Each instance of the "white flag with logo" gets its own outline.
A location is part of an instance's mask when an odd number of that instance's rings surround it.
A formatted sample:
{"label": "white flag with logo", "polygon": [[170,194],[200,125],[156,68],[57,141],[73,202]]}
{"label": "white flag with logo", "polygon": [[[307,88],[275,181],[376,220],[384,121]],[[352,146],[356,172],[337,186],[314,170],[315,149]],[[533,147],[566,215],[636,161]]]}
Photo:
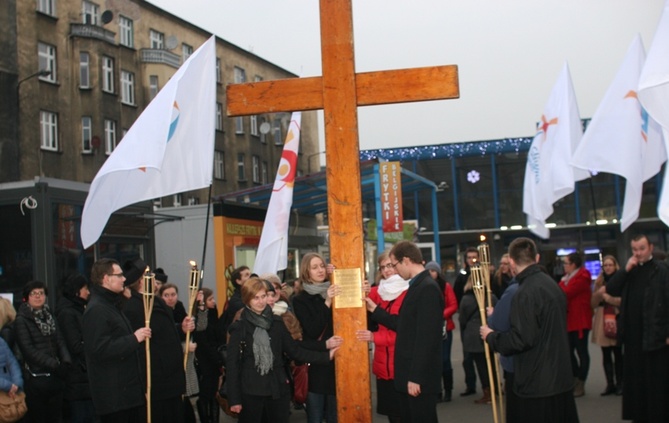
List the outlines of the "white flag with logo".
{"label": "white flag with logo", "polygon": [[587,178],[589,173],[581,169],[574,168],[570,163],[572,154],[582,137],[582,126],[575,95],[567,63],[566,62],[551,93],[538,125],[538,129],[528,153],[524,183],[523,204],[523,211],[527,216],[528,228],[537,235],[546,239],[551,235],[546,227],[546,219],[553,214],[553,203],[573,192],[575,182]]}
{"label": "white flag with logo", "polygon": [[[665,4],[662,15],[639,80],[638,92],[639,100],[649,115],[661,125],[666,150],[669,151],[669,0]],[[658,215],[665,224],[669,226],[669,172],[665,169],[662,191],[658,204]]]}
{"label": "white flag with logo", "polygon": [[81,230],[82,242],[85,248],[96,242],[102,233],[110,216],[114,211],[135,203],[177,193],[208,187],[212,178],[215,122],[216,68],[215,39],[213,35],[182,65],[142,113],[104,164],[92,182],[82,215]]}
{"label": "white flag with logo", "polygon": [[586,170],[618,174],[626,179],[626,183],[623,212],[621,218],[621,231],[625,231],[638,218],[642,195],[643,182],[647,180],[659,172],[667,157],[659,125],[645,112],[638,100],[637,89],[639,79],[645,60],[645,53],[640,36],[637,35],[629,48],[622,65],[595,113],[572,159],[572,165]]}
{"label": "white flag with logo", "polygon": [[288,230],[293,197],[293,191],[296,173],[300,136],[301,112],[293,112],[285,142],[284,148],[277,172],[261,236],[253,270],[255,274],[275,273],[287,267]]}

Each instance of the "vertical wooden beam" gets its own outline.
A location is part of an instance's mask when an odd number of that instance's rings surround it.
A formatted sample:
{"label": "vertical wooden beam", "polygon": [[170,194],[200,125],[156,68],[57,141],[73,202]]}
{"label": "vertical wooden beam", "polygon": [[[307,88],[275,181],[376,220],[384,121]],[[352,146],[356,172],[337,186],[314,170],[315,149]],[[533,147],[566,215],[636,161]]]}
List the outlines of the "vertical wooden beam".
{"label": "vertical wooden beam", "polygon": [[[320,0],[323,80],[323,100],[326,147],[328,199],[328,215],[331,262],[341,269],[360,269],[364,275],[364,248],[358,132],[357,105],[353,37],[352,7],[351,0]],[[366,311],[362,305],[356,308],[333,308],[334,332],[346,339],[336,359],[338,418],[340,422],[371,422],[371,406],[369,356],[367,343],[356,341],[355,330],[366,329]]]}

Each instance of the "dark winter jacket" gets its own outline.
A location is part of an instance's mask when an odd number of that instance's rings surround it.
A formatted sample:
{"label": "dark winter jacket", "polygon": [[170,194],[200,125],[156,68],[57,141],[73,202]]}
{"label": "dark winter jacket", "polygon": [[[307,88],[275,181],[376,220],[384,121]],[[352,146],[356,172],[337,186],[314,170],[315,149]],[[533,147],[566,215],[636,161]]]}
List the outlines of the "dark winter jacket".
{"label": "dark winter jacket", "polygon": [[504,355],[513,355],[514,359],[515,380],[513,389],[522,398],[542,398],[570,392],[573,388],[573,378],[567,329],[567,300],[565,295],[552,278],[543,272],[538,265],[534,264],[529,266],[516,276],[519,287],[512,299],[510,315],[510,330],[503,332],[493,332],[487,336],[486,340],[494,350]]}
{"label": "dark winter jacket", "polygon": [[[312,295],[303,290],[293,300],[293,310],[303,329],[303,341],[309,345],[315,345],[322,341],[326,340],[333,336],[333,329],[332,312],[330,308],[325,305],[325,301],[323,297],[319,295]],[[336,393],[334,360],[323,364],[313,364],[309,366],[308,373],[308,391],[313,393],[335,395]]]}
{"label": "dark winter jacket", "polygon": [[[643,320],[639,328],[642,332],[642,349],[646,352],[654,351],[666,347],[666,341],[669,337],[669,267],[666,263],[653,259],[643,265],[652,267],[649,280],[645,281],[648,285],[644,295],[643,304]],[[640,270],[640,265],[628,272],[622,269],[615,273],[606,286],[606,291],[609,295],[621,297],[621,303],[618,326],[618,336],[624,342],[625,335],[624,331],[627,304],[626,300],[629,283],[636,283],[637,274]]]}
{"label": "dark winter jacket", "polygon": [[42,335],[33,317],[30,307],[24,302],[19,308],[15,323],[15,330],[16,340],[21,352],[24,363],[30,370],[33,374],[54,373],[58,373],[61,369],[61,362],[65,368],[71,362],[71,358],[60,330],[56,324],[56,331],[49,336]]}
{"label": "dark winter jacket", "polygon": [[[286,328],[281,317],[274,315],[272,325],[268,331],[273,357],[273,368],[265,375],[261,375],[256,368],[253,350],[253,334],[255,330],[255,326],[243,318],[233,323],[230,328],[230,341],[228,346],[227,385],[228,400],[230,405],[242,404],[242,395],[263,396],[271,396],[274,400],[282,397],[289,398],[289,380],[285,370],[283,354],[287,354],[291,358],[304,362],[315,364],[325,364],[330,361],[328,352],[320,352],[304,349],[299,342],[294,340]],[[244,346],[240,348],[240,342],[244,341]]]}
{"label": "dark winter jacket", "polygon": [[138,342],[130,323],[120,310],[122,295],[92,284],[89,303],[84,314],[83,327],[84,347],[92,397],[97,415],[104,415],[141,406],[145,403],[144,386],[140,375],[139,352],[145,345]]}
{"label": "dark winter jacket", "polygon": [[[185,373],[183,363],[184,356],[180,336],[175,324],[172,311],[160,297],[154,297],[153,310],[150,317],[150,326],[151,330],[150,347],[151,372],[152,390],[151,394],[152,400],[161,400],[179,397],[185,393]],[[133,331],[145,326],[144,306],[142,294],[132,290],[131,298],[124,305],[123,312],[130,322]],[[146,374],[146,360],[145,348],[141,348],[140,353],[140,364],[143,374]]]}
{"label": "dark winter jacket", "polygon": [[[464,292],[459,308],[459,322],[462,334],[463,351],[467,353],[481,353],[485,352],[482,340],[479,333],[480,328],[482,324],[478,303],[473,290],[468,290]],[[497,301],[496,297],[492,294],[493,307]],[[485,295],[486,299],[483,301],[487,302],[487,295]]]}
{"label": "dark winter jacket", "polygon": [[59,300],[56,312],[58,326],[62,334],[72,359],[72,365],[66,376],[66,381],[65,398],[69,400],[83,400],[91,398],[85,359],[82,327],[86,301],[78,297],[69,298],[64,296]]}

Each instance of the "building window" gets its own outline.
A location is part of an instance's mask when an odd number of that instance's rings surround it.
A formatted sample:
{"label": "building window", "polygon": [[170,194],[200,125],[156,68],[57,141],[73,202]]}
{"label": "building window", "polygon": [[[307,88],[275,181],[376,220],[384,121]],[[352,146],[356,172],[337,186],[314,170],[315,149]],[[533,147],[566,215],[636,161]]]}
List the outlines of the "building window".
{"label": "building window", "polygon": [[217,102],[216,105],[216,125],[215,129],[218,131],[223,131],[223,122],[222,103]]}
{"label": "building window", "polygon": [[224,152],[216,150],[214,156],[214,179],[225,179],[225,171],[224,156]]}
{"label": "building window", "polygon": [[217,57],[216,60],[216,81],[217,83],[221,83],[222,82],[221,77],[221,59]]}
{"label": "building window", "polygon": [[89,116],[84,116],[81,121],[82,129],[82,153],[92,153],[92,142],[91,144],[92,136],[92,118]]}
{"label": "building window", "polygon": [[119,18],[119,44],[130,48],[134,48],[134,21],[124,16],[120,15]]}
{"label": "building window", "polygon": [[151,101],[156,96],[159,91],[159,83],[158,76],[156,75],[150,75],[149,78],[149,97]]}
{"label": "building window", "polygon": [[252,155],[252,172],[253,182],[255,183],[259,183],[260,181],[260,162],[259,157],[254,155],[253,157]]}
{"label": "building window", "polygon": [[164,34],[154,30],[150,30],[150,48],[153,49],[163,49],[164,47]]}
{"label": "building window", "polygon": [[103,78],[102,91],[110,93],[114,93],[114,59],[103,55],[102,60],[102,80]]}
{"label": "building window", "polygon": [[50,70],[51,72],[49,75],[39,76],[40,80],[51,82],[56,82],[57,78],[56,55],[56,50],[55,46],[40,42],[38,44],[38,69],[43,70]]}
{"label": "building window", "polygon": [[56,16],[55,0],[38,0],[37,3],[37,11],[52,16]]}
{"label": "building window", "polygon": [[121,99],[122,103],[130,105],[135,105],[135,93],[134,74],[130,72],[122,70],[121,73]]}
{"label": "building window", "polygon": [[90,88],[90,57],[89,53],[85,52],[80,52],[80,87],[85,89]]}
{"label": "building window", "polygon": [[240,153],[239,155],[238,153],[238,180],[241,181],[246,181],[245,170],[245,162],[244,164],[245,159],[245,155]]}
{"label": "building window", "polygon": [[183,43],[182,46],[182,63],[186,61],[193,53],[193,47],[185,43]]}
{"label": "building window", "polygon": [[238,84],[239,83],[245,83],[246,81],[246,74],[244,69],[236,66],[234,68],[234,82]]}
{"label": "building window", "polygon": [[41,148],[45,150],[58,151],[58,117],[56,113],[45,111],[40,111],[40,126],[41,130],[40,134],[41,144]]}
{"label": "building window", "polygon": [[107,155],[111,154],[114,150],[116,146],[116,122],[112,120],[105,119],[104,123],[105,141],[105,152]]}
{"label": "building window", "polygon": [[180,207],[182,204],[182,194],[178,193],[180,194],[174,194],[173,197],[173,206],[176,207]]}
{"label": "building window", "polygon": [[257,115],[251,115],[250,118],[250,131],[251,135],[255,136],[259,136],[258,126],[257,121]]}
{"label": "building window", "polygon": [[268,176],[268,163],[264,161],[261,166],[261,183],[264,184],[268,184],[269,181]]}
{"label": "building window", "polygon": [[82,1],[82,15],[83,23],[89,25],[99,25],[99,6],[91,2],[87,1]]}
{"label": "building window", "polygon": [[188,205],[190,206],[199,204],[199,198],[193,197],[189,197],[188,200]]}
{"label": "building window", "polygon": [[274,145],[282,145],[283,143],[282,136],[281,119],[279,118],[275,118],[277,119],[274,119],[273,130]]}

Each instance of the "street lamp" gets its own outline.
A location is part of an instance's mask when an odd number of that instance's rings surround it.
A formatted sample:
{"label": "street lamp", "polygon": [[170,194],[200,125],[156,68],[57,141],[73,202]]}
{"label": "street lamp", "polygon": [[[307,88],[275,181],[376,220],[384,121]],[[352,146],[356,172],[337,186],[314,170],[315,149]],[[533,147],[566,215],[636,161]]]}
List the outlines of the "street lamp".
{"label": "street lamp", "polygon": [[[17,151],[18,153],[17,162],[19,162],[17,180],[21,177],[20,163],[21,129],[20,127],[21,123],[20,116],[21,118],[20,99],[20,88],[22,83],[36,77],[45,77],[52,74],[52,69],[42,69],[19,80],[16,86],[16,105],[17,115],[16,119],[17,127],[16,131],[17,139]],[[42,166],[41,145],[38,145],[38,153],[37,151],[39,170],[39,175],[42,176]]]}

